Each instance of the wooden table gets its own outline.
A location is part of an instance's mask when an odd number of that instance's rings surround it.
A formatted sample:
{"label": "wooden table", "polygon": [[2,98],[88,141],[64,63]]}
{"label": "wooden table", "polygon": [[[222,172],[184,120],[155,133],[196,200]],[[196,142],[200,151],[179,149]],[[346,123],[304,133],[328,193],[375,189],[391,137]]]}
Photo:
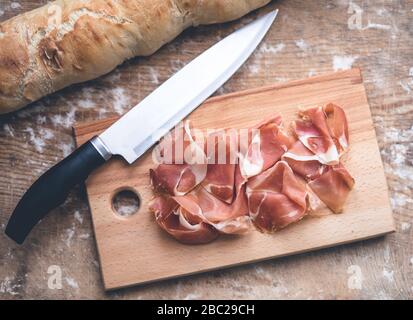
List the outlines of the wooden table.
{"label": "wooden table", "polygon": [[[217,94],[225,93],[257,86],[307,77],[353,66],[362,68],[389,185],[397,232],[387,237],[301,255],[274,260],[236,268],[107,293],[103,292],[88,206],[83,188],[74,190],[65,204],[50,215],[36,228],[22,248],[0,234],[0,299],[29,298],[162,298],[189,299],[203,298],[372,299],[413,299],[413,58],[413,1],[365,1],[321,1],[287,0],[274,2],[269,7],[280,8],[280,16],[265,41],[249,61]],[[151,57],[134,59],[110,74],[95,81],[71,87],[44,99],[24,110],[7,116],[0,116],[0,225],[3,232],[9,215],[25,190],[42,172],[75,148],[71,128],[74,123],[122,114],[206,48],[255,16],[252,14],[239,21],[219,26],[210,26],[189,30]],[[0,0],[0,21],[43,4],[47,1],[22,0],[18,2]]]}

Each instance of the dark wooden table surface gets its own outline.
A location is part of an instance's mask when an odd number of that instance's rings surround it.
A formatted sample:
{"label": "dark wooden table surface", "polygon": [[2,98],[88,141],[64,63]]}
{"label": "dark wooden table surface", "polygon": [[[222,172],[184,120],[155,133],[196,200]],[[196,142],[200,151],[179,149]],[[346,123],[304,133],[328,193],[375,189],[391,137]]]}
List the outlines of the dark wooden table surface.
{"label": "dark wooden table surface", "polygon": [[[309,299],[329,298],[350,299],[413,299],[413,32],[413,0],[350,1],[346,0],[326,1],[285,0],[272,2],[266,9],[278,7],[280,11],[279,17],[265,41],[241,70],[220,90],[218,94],[321,74],[353,66],[362,68],[388,182],[397,232],[386,237],[358,243],[221,271],[106,293],[103,290],[87,201],[83,188],[74,189],[64,206],[55,210],[34,231],[23,247],[18,247],[0,233],[0,299],[29,298],[168,298],[183,299],[210,298],[292,298]],[[42,172],[75,148],[71,128],[76,123],[122,114],[197,55],[236,28],[255,17],[255,12],[239,21],[217,26],[208,26],[189,30],[151,57],[133,59],[110,74],[94,81],[71,87],[44,99],[17,113],[0,117],[0,231],[4,230],[9,215],[25,190]],[[44,4],[47,0],[0,0],[0,21]]]}

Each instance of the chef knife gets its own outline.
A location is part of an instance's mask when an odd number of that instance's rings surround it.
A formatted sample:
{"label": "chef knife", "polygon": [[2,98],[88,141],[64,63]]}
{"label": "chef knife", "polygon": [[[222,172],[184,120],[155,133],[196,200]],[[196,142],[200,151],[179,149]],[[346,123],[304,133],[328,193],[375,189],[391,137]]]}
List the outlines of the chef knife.
{"label": "chef knife", "polygon": [[85,181],[91,172],[106,162],[114,155],[121,155],[130,165],[142,155],[166,133],[182,120],[227,81],[241,66],[257,47],[271,26],[277,15],[278,9],[261,17],[231,34],[201,54],[164,83],[105,131],[84,144],[67,157],[43,174],[28,190],[20,200],[10,218],[5,232],[11,239],[21,244],[35,225],[51,210],[63,203],[74,186]]}

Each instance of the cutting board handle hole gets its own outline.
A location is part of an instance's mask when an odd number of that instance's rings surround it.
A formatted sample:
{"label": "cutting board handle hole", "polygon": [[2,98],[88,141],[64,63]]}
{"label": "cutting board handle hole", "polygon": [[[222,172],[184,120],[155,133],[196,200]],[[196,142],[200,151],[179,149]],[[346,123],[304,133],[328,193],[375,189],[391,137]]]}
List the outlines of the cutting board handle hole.
{"label": "cutting board handle hole", "polygon": [[112,208],[114,212],[118,217],[125,218],[129,217],[135,214],[139,211],[141,203],[141,198],[138,192],[131,188],[125,187],[117,190],[113,193],[112,200]]}

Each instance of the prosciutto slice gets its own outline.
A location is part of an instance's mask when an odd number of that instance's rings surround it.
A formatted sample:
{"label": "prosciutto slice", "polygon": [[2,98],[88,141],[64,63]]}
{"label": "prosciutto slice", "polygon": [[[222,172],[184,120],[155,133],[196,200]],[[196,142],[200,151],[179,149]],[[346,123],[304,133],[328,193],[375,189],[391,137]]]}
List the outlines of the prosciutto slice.
{"label": "prosciutto slice", "polygon": [[251,224],[249,215],[248,204],[245,192],[245,181],[241,175],[237,166],[235,181],[235,191],[236,189],[235,199],[231,205],[215,197],[204,188],[200,186],[191,192],[184,196],[174,197],[174,199],[180,206],[186,217],[191,221],[202,221],[211,225],[222,233],[231,234],[241,234],[247,232],[250,228]]}
{"label": "prosciutto slice", "polygon": [[246,192],[247,192],[250,215],[254,224],[259,230],[267,232],[273,232],[301,219],[306,215],[307,207],[307,191],[305,185],[299,181],[287,163],[283,161],[279,161],[278,163],[266,171],[248,181]]}
{"label": "prosciutto slice", "polygon": [[206,190],[217,198],[229,204],[232,203],[234,196],[235,170],[237,162],[238,144],[237,133],[229,130],[221,130],[209,134],[207,138],[206,148],[206,152],[208,159],[207,173],[202,185]]}
{"label": "prosciutto slice", "polygon": [[317,107],[304,110],[299,113],[300,119],[293,122],[293,128],[299,140],[318,157],[319,162],[329,165],[338,164],[339,160],[339,154],[336,146],[330,133],[330,130],[328,126],[326,116],[322,107]]}
{"label": "prosciutto slice", "polygon": [[240,160],[240,167],[242,176],[247,179],[259,174],[274,165],[288,149],[291,144],[291,139],[284,131],[282,125],[282,117],[278,115],[271,119],[260,124],[250,133],[251,137],[248,138],[250,142],[244,153],[241,149]]}
{"label": "prosciutto slice", "polygon": [[309,182],[308,185],[314,192],[333,212],[338,213],[342,211],[345,202],[350,192],[353,188],[355,183],[354,179],[343,165],[341,163],[333,166],[328,166],[323,174],[319,177]]}
{"label": "prosciutto slice", "polygon": [[349,139],[348,124],[346,116],[344,110],[338,106],[334,104],[330,103],[324,107],[324,112],[326,116],[327,124],[330,131],[331,136],[335,144],[340,156],[345,153],[348,149],[349,145]]}
{"label": "prosciutto slice", "polygon": [[203,181],[207,174],[207,160],[203,146],[203,142],[196,142],[192,134],[189,122],[177,126],[171,134],[165,137],[156,149],[157,160],[162,163],[155,169],[150,169],[150,177],[153,188],[159,192],[166,192],[171,195],[183,195],[190,191]]}
{"label": "prosciutto slice", "polygon": [[178,204],[172,197],[166,196],[159,196],[150,204],[150,210],[154,213],[156,221],[161,228],[180,242],[187,244],[204,244],[212,241],[218,237],[218,232],[216,229],[209,225],[200,221],[192,222],[188,221],[179,208]]}
{"label": "prosciutto slice", "polygon": [[293,171],[303,177],[303,178],[312,180],[320,176],[325,170],[326,166],[319,162],[319,158],[307,148],[304,145],[299,139],[293,145],[282,157],[283,160],[287,162]]}

